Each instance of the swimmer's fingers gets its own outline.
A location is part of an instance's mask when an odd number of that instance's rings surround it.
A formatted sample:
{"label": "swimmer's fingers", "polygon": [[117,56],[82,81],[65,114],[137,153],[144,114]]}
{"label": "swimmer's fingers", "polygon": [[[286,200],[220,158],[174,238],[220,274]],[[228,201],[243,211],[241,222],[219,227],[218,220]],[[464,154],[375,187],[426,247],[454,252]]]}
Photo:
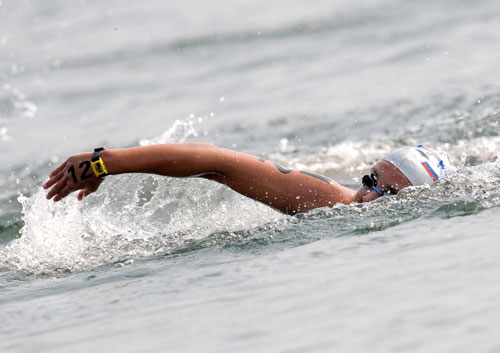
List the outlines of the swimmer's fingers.
{"label": "swimmer's fingers", "polygon": [[64,170],[60,170],[57,174],[52,175],[52,172],[49,176],[49,180],[44,183],[43,186],[44,189],[48,189],[49,188],[55,184],[63,177],[65,173]]}
{"label": "swimmer's fingers", "polygon": [[58,201],[62,198],[61,195],[63,189],[67,188],[68,182],[68,175],[62,177],[49,191],[46,196],[46,198],[50,200],[51,198],[55,196],[54,201]]}
{"label": "swimmer's fingers", "polygon": [[57,202],[59,201],[65,197],[70,193],[67,188],[68,187],[65,187],[57,194],[55,196],[53,200],[55,201],[53,202]]}
{"label": "swimmer's fingers", "polygon": [[[60,191],[55,195],[54,200],[55,202],[59,201],[75,191],[79,189],[71,180],[70,182],[70,178],[65,178],[66,182]],[[83,189],[84,191],[88,189]]]}
{"label": "swimmer's fingers", "polygon": [[84,197],[88,195],[90,193],[87,189],[83,189],[78,192],[78,196],[77,197],[79,201],[82,201]]}
{"label": "swimmer's fingers", "polygon": [[77,185],[72,182],[71,178],[68,173],[64,178],[51,188],[46,197],[51,200],[52,196],[54,201],[57,202],[61,200],[67,196],[75,191],[79,190],[77,197],[80,202],[83,198],[96,191],[104,179],[95,179],[97,180],[87,182],[82,190],[82,185]]}
{"label": "swimmer's fingers", "polygon": [[[69,177],[65,177],[61,182],[57,184],[51,189],[47,195],[47,199],[54,197],[53,201],[57,202],[68,196],[70,194],[78,189],[74,183],[72,183]],[[84,197],[96,191],[101,183],[102,183],[103,179],[97,179],[78,192],[78,200],[82,201]]]}
{"label": "swimmer's fingers", "polygon": [[68,159],[49,174],[49,180],[44,183],[43,186],[44,190],[49,188],[61,180],[61,178],[65,175],[68,163],[71,159]]}

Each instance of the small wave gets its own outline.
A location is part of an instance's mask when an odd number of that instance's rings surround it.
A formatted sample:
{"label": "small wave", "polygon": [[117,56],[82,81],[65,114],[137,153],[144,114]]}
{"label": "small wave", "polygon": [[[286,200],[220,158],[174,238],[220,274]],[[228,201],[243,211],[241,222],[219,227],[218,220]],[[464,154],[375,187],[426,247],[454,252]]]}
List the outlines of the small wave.
{"label": "small wave", "polygon": [[[71,197],[59,203],[48,202],[45,198],[45,191],[41,190],[31,197],[19,197],[23,206],[24,222],[20,238],[12,241],[0,251],[0,267],[35,272],[65,269],[73,271],[131,258],[143,257],[166,252],[190,242],[199,240],[219,231],[236,231],[260,226],[283,216],[267,207],[250,200],[226,188],[204,180],[183,180],[150,176],[131,175],[119,177],[103,186],[98,194],[82,203]],[[147,189],[155,189],[147,195]]]}

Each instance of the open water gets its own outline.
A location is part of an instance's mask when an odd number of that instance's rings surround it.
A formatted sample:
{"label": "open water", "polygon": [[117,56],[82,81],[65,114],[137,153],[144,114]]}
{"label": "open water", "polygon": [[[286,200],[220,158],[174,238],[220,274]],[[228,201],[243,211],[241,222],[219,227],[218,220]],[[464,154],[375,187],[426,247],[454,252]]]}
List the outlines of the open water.
{"label": "open water", "polygon": [[[169,1],[1,0],[0,13],[0,352],[500,352],[500,162],[495,161],[500,149],[500,4],[496,1],[421,1],[259,0]],[[455,175],[430,187],[411,188],[369,204],[341,205],[291,217],[276,212],[206,180],[186,180],[136,174],[107,178],[98,192],[79,204],[73,196],[57,204],[46,201],[41,186],[50,171],[71,154],[103,146],[108,148],[181,141],[204,141],[264,157],[291,167],[319,172],[357,189],[361,177],[379,157],[397,147],[422,143],[448,152],[457,169]]]}

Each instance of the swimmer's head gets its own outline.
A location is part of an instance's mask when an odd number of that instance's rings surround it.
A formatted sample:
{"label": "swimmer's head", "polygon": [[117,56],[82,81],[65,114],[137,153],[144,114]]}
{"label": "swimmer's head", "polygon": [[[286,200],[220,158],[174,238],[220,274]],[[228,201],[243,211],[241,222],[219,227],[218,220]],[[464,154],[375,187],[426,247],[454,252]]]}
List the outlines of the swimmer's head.
{"label": "swimmer's head", "polygon": [[382,158],[372,169],[369,175],[363,176],[363,184],[356,194],[356,202],[366,202],[374,200],[383,195],[388,194],[396,194],[402,189],[409,186],[415,186],[434,183],[445,175],[449,162],[446,153],[436,151],[421,145],[414,147],[405,147],[392,152]]}

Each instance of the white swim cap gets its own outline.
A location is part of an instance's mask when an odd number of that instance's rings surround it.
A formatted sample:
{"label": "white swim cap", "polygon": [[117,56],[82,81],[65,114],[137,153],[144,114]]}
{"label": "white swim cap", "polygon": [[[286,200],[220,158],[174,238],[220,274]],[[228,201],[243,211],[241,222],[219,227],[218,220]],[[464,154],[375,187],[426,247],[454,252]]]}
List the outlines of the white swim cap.
{"label": "white swim cap", "polygon": [[413,186],[428,184],[431,184],[446,175],[446,169],[450,166],[447,154],[444,152],[437,151],[426,147],[422,145],[415,147],[405,147],[392,152],[380,159],[390,163],[400,170],[407,178]]}

